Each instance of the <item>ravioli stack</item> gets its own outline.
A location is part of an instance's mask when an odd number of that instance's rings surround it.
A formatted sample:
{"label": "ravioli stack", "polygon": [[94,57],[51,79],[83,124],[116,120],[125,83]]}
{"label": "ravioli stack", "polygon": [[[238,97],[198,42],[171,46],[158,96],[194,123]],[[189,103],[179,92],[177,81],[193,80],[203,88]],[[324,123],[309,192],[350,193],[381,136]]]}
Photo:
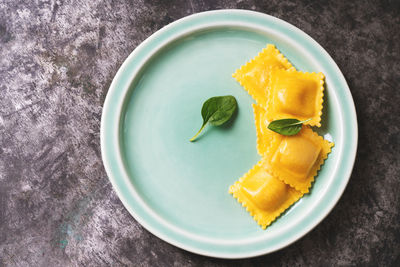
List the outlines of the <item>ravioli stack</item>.
{"label": "ravioli stack", "polygon": [[[257,150],[262,158],[255,166],[229,188],[229,192],[244,206],[258,224],[264,229],[268,226],[282,213],[309,191],[314,178],[334,144],[324,139],[312,130],[310,126],[320,127],[323,103],[324,77],[323,73],[305,73],[296,70],[274,45],[268,44],[255,58],[244,65],[232,75],[257,102],[253,106],[257,136]],[[300,121],[310,119],[297,135],[291,136],[283,136],[266,128],[271,121],[286,118],[294,118]]]}

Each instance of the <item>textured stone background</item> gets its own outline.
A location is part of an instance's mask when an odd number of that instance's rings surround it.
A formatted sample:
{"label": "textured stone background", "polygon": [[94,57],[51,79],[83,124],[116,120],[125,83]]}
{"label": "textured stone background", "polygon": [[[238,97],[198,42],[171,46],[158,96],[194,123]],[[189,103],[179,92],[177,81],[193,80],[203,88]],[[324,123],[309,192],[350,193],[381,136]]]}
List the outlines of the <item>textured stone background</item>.
{"label": "textured stone background", "polygon": [[[400,266],[400,148],[399,144],[400,114],[400,1],[303,1],[295,2],[286,0],[250,1],[183,1],[109,0],[71,1],[30,1],[0,0],[0,266],[123,266],[127,265],[150,266],[223,266],[227,265],[316,266],[348,265],[379,266]],[[260,11],[288,21],[312,36],[330,53],[345,75],[353,95],[359,119],[359,140],[358,155],[351,180],[341,200],[332,212],[316,229],[294,244],[278,252],[258,258],[236,261],[227,261],[198,256],[169,245],[146,231],[130,216],[113,191],[102,165],[99,140],[99,130],[102,107],[110,82],[123,61],[136,46],[154,32],[170,22],[196,12],[224,8],[240,8]]]}

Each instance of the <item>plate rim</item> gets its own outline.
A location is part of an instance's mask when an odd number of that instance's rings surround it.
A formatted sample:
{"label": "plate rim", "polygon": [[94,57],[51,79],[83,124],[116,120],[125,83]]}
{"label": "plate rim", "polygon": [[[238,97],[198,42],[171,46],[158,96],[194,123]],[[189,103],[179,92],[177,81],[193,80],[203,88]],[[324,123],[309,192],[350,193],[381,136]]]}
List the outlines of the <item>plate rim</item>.
{"label": "plate rim", "polygon": [[[104,102],[100,130],[101,154],[108,178],[122,203],[132,216],[147,230],[161,239],[173,245],[194,253],[202,255],[223,258],[235,259],[253,257],[266,254],[283,248],[293,243],[305,235],[317,226],[332,210],[342,195],[350,178],[356,157],[358,138],[358,130],[357,117],[354,102],[350,90],[342,73],[335,62],[325,50],[322,46],[317,43],[314,39],[304,32],[291,24],[280,19],[260,12],[246,10],[229,9],[219,10],[208,11],[190,15],[173,22],[154,33],[135,48],[120,67],[111,84]],[[111,142],[119,148],[119,140],[108,140],[110,130],[107,116],[113,104],[110,99],[112,94],[116,91],[123,74],[138,52],[144,47],[170,29],[180,24],[186,23],[197,18],[217,15],[233,15],[255,16],[282,25],[290,30],[295,32],[314,46],[323,54],[333,68],[339,79],[350,108],[349,121],[354,121],[351,125],[353,129],[351,138],[353,142],[350,153],[346,153],[349,160],[345,174],[345,181],[341,185],[333,200],[329,204],[327,208],[319,213],[319,217],[298,233],[291,238],[287,239],[284,244],[280,244],[271,249],[268,248],[246,253],[224,253],[209,251],[192,247],[177,240],[160,231],[152,226],[136,212],[128,201],[123,190],[117,183],[116,175],[111,165],[115,164],[120,168],[124,169],[124,164],[120,161],[112,162],[106,148],[108,143]],[[155,50],[140,62],[146,62],[166,44],[177,38],[181,38],[181,34],[175,34],[175,38],[170,38],[151,50]],[[124,88],[123,97],[117,106],[119,111],[118,117],[120,123],[121,118],[120,114],[123,109],[123,105],[129,88]],[[214,23],[216,27],[223,26],[222,22]],[[128,84],[132,82],[136,75],[132,75]],[[141,69],[140,63],[136,69]],[[194,27],[189,25],[187,28]],[[236,23],[240,26],[240,22]],[[115,131],[119,132],[119,128]]]}

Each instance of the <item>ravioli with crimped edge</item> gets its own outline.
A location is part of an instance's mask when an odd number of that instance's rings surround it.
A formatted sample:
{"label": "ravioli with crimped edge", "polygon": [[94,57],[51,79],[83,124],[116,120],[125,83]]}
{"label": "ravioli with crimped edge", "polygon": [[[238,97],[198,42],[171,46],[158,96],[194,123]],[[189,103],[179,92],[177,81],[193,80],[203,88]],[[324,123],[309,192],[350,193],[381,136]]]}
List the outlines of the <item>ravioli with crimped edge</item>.
{"label": "ravioli with crimped edge", "polygon": [[260,106],[266,107],[267,103],[267,96],[268,85],[270,74],[271,69],[274,68],[288,70],[295,70],[291,63],[284,57],[274,45],[268,44],[256,57],[244,65],[239,69],[232,75],[244,88],[254,99]]}
{"label": "ravioli with crimped edge", "polygon": [[280,134],[274,135],[273,139],[264,156],[265,168],[277,178],[299,191],[303,193],[308,193],[315,176],[326,158],[331,151],[332,143],[324,139],[316,133],[308,126],[305,125],[297,135],[290,136],[278,135]]}
{"label": "ravioli with crimped edge", "polygon": [[266,171],[262,161],[260,161],[247,173],[229,188],[229,192],[244,206],[258,224],[264,229],[269,225],[282,213],[295,202],[301,198],[303,194],[270,174],[270,173]]}
{"label": "ravioli with crimped edge", "polygon": [[269,121],[287,118],[295,118],[301,121],[311,118],[311,120],[305,123],[313,126],[321,126],[320,122],[321,118],[323,105],[324,75],[321,73],[305,73],[298,71],[287,71],[279,69],[272,69],[269,78],[267,96],[268,99],[267,104],[266,115]]}

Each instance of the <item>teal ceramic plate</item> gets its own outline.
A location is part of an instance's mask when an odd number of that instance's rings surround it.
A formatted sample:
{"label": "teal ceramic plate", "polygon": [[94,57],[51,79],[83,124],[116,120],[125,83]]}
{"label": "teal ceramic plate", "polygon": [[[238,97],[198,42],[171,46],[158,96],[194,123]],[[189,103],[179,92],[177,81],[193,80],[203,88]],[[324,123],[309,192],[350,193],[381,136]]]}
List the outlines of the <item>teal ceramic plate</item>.
{"label": "teal ceramic plate", "polygon": [[[137,47],[121,66],[110,87],[104,106],[101,125],[101,145],[104,164],[110,180],[120,199],[135,219],[148,230],[160,238],[176,246],[198,254],[224,258],[244,258],[268,253],[286,246],[306,234],[326,216],[341,196],[349,179],[355,158],[357,143],[357,125],[355,109],[350,91],[342,74],[333,60],[321,46],[299,29],[281,20],[261,13],[239,10],[222,10],[196,14],[177,21],[161,29]],[[245,210],[228,192],[228,187],[251,168],[259,159],[256,149],[256,135],[251,104],[253,100],[231,76],[233,72],[265,47],[268,42],[274,44],[300,71],[323,72],[326,76],[326,87],[322,122],[323,126],[316,130],[327,139],[334,141],[336,145],[316,179],[311,192],[294,205],[266,230],[262,230]],[[208,127],[195,143],[188,142],[202,124],[200,112],[203,102],[210,97],[229,94],[235,96],[240,108],[235,121],[223,127]]]}

